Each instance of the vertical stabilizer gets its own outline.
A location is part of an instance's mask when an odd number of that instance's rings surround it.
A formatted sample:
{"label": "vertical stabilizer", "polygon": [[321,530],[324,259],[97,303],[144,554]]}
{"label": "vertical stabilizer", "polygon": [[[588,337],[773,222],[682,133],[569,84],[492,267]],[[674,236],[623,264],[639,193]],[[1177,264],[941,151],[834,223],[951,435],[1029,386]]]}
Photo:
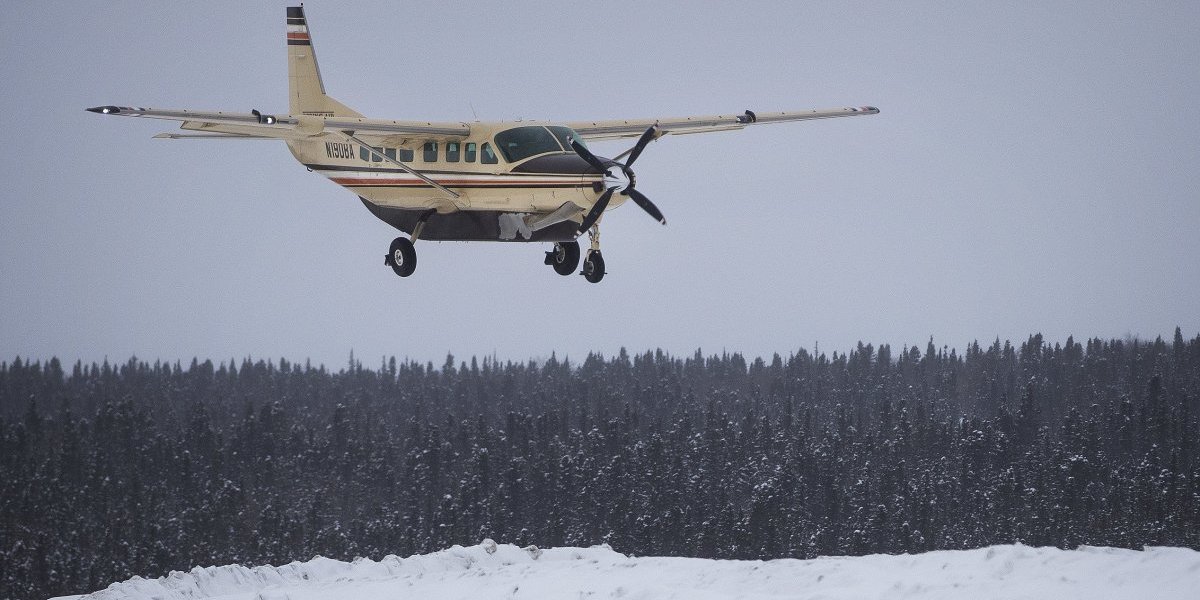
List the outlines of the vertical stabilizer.
{"label": "vertical stabilizer", "polygon": [[302,6],[287,8],[287,34],[289,89],[289,111],[291,115],[311,114],[320,116],[361,117],[362,115],[326,95],[320,73],[314,49]]}

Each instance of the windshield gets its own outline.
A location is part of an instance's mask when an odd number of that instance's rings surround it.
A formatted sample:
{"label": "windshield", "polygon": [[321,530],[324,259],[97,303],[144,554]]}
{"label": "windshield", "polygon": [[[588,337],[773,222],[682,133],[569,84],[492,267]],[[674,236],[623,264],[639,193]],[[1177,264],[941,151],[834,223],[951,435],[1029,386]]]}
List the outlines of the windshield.
{"label": "windshield", "polygon": [[[550,130],[542,126],[525,126],[511,129],[496,134],[495,141],[501,153],[508,162],[516,162],[535,155],[551,152],[560,152],[564,151],[557,138]],[[570,150],[569,144],[566,150]]]}
{"label": "windshield", "polygon": [[583,139],[578,134],[568,127],[560,126],[549,126],[548,129],[555,135],[565,151],[573,151],[571,144],[571,140],[575,140],[580,145],[586,147]]}

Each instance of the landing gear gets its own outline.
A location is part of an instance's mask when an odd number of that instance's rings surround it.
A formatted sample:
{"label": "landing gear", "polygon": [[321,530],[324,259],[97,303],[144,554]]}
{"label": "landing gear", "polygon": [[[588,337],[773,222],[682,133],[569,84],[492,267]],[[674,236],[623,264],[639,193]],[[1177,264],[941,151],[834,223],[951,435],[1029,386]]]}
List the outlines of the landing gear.
{"label": "landing gear", "polygon": [[580,248],[578,242],[574,241],[556,242],[553,247],[552,251],[546,252],[545,264],[553,266],[556,273],[564,276],[569,275],[577,268],[580,258]]}
{"label": "landing gear", "polygon": [[589,250],[586,257],[583,262],[583,268],[581,273],[589,283],[597,283],[601,281],[605,274],[605,267],[601,252],[598,250]]}
{"label": "landing gear", "polygon": [[392,241],[388,255],[385,258],[385,264],[392,267],[397,276],[403,277],[407,277],[413,274],[417,265],[414,245],[409,239],[402,237],[397,237]]}
{"label": "landing gear", "polygon": [[601,281],[605,274],[605,265],[600,250],[599,218],[591,226],[588,231],[590,242],[590,247],[583,262],[583,267],[580,274],[584,276],[587,281],[591,283],[597,283]]}
{"label": "landing gear", "polygon": [[414,227],[410,238],[397,237],[392,242],[389,249],[389,253],[385,256],[385,265],[390,266],[399,277],[407,277],[413,274],[417,266],[414,244],[419,238],[428,220],[436,213],[436,209],[428,209],[419,218]]}

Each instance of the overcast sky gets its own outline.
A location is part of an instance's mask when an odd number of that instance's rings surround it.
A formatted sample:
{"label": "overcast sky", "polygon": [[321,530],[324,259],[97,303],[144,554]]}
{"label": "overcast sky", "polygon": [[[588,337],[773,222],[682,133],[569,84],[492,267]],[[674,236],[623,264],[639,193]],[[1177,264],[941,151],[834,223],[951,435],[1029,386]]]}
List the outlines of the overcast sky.
{"label": "overcast sky", "polygon": [[[858,342],[961,347],[973,340],[1085,337],[1170,336],[1178,324],[1189,337],[1200,331],[1200,68],[1200,3],[1194,2],[624,2],[313,2],[305,5],[328,93],[370,117],[433,120],[627,118],[869,105],[882,109],[876,116],[752,127],[743,131],[662,138],[638,160],[638,183],[669,218],[664,228],[630,204],[606,215],[602,233],[608,276],[597,286],[542,265],[544,244],[418,243],[417,274],[400,280],[381,261],[396,231],[369,214],[354,195],[297,164],[279,141],[154,141],[171,122],[108,118],[82,110],[100,104],[286,113],[285,2],[0,2],[0,175],[0,360],[24,357],[75,360],[285,358],[342,366],[351,350],[369,367],[392,355],[441,363],[447,353],[517,359],[661,348],[673,353],[741,351],[750,356],[850,349]],[[627,143],[594,147],[612,156]]]}

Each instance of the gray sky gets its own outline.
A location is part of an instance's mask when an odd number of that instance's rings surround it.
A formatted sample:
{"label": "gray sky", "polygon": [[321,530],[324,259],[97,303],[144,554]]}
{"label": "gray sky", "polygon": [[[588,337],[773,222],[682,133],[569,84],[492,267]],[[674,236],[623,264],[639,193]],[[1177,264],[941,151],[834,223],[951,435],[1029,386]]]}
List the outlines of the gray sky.
{"label": "gray sky", "polygon": [[[883,3],[504,2],[480,11],[476,2],[307,2],[306,8],[328,93],[370,117],[410,119],[565,119],[643,117],[875,104],[878,116],[754,127],[738,132],[662,138],[638,162],[639,185],[667,215],[664,228],[630,204],[605,216],[602,241],[609,275],[597,286],[542,266],[543,244],[418,243],[419,267],[411,278],[397,279],[381,261],[396,231],[369,214],[354,195],[297,164],[278,141],[152,141],[170,122],[105,118],[82,110],[100,104],[286,113],[285,2],[113,2],[82,7],[76,2],[0,3],[0,170],[5,181],[0,212],[0,361],[18,356],[94,360],[281,357],[343,365],[350,350],[371,367],[385,354],[441,362],[447,352],[511,359],[660,348],[675,353],[741,351],[752,356],[814,347],[847,351],[857,342],[963,346],[972,340],[1085,337],[1169,336],[1178,324],[1189,337],[1200,330],[1200,123],[1194,107],[1200,100],[1200,2]],[[596,147],[611,156],[625,144]]]}

